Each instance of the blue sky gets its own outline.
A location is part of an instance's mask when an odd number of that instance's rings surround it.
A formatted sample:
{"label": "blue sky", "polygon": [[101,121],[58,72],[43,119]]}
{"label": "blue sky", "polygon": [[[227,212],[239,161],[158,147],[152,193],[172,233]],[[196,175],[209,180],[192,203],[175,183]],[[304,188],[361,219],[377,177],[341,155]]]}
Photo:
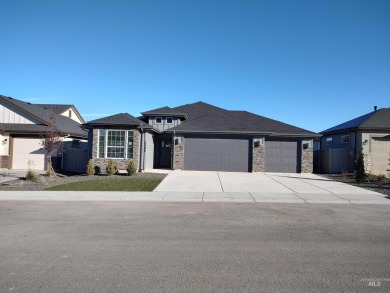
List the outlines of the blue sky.
{"label": "blue sky", "polygon": [[87,121],[123,111],[138,116],[140,112],[163,106],[176,106],[201,100],[227,109],[246,110],[314,131],[320,131],[372,110],[374,105],[390,108],[390,1],[386,0],[326,0],[301,0],[287,1],[269,0],[215,1],[211,0],[175,1],[166,0],[112,1],[0,0],[0,94],[36,103],[74,103]]}

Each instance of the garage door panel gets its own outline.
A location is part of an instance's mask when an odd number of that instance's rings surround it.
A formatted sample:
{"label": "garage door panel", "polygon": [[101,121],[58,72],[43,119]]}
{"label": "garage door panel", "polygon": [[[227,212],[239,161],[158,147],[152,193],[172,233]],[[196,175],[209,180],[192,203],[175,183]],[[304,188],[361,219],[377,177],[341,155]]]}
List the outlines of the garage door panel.
{"label": "garage door panel", "polygon": [[285,141],[265,141],[265,172],[276,172],[297,173],[297,142]]}
{"label": "garage door panel", "polygon": [[32,161],[31,168],[37,170],[45,170],[45,151],[41,145],[41,139],[31,138],[14,138],[13,141],[12,169],[29,169],[29,161]]}
{"label": "garage door panel", "polygon": [[386,138],[373,138],[371,141],[371,156],[372,172],[375,174],[385,174],[388,172],[385,170],[389,168],[389,164],[390,144],[390,139],[385,137]]}
{"label": "garage door panel", "polygon": [[185,138],[184,143],[184,169],[189,170],[212,171],[224,171],[249,172],[249,139],[203,138]]}

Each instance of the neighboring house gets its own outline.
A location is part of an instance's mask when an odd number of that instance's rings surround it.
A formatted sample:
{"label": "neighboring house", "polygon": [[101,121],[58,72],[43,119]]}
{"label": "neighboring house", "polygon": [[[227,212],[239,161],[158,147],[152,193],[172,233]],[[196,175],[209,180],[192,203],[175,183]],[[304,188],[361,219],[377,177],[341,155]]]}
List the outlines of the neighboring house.
{"label": "neighboring house", "polygon": [[[37,170],[46,170],[46,153],[42,146],[42,139],[49,123],[49,118],[52,114],[56,115],[56,128],[64,138],[64,145],[79,145],[80,140],[87,140],[87,132],[81,128],[81,123],[86,123],[73,105],[41,104],[33,104],[21,101],[13,98],[0,95],[0,168],[17,169],[28,169],[29,166],[28,161],[32,162],[31,168]],[[53,154],[53,164],[60,168],[61,166],[62,148],[55,154]]]}
{"label": "neighboring house", "polygon": [[134,160],[139,170],[159,168],[190,170],[231,171],[246,172],[313,172],[313,159],[312,140],[321,135],[245,111],[230,111],[201,102],[197,102],[173,108],[165,107],[143,112],[141,117],[136,118],[126,113],[119,114],[91,121],[83,125],[89,131],[90,156],[94,161],[95,165],[101,168],[103,173],[109,159],[115,160],[118,169],[125,169],[130,160]]}
{"label": "neighboring house", "polygon": [[318,142],[318,151],[316,151],[315,170],[321,173],[336,173],[344,171],[353,172],[355,168],[355,161],[362,151],[364,155],[366,171],[376,175],[381,174],[386,174],[389,167],[390,145],[390,108],[383,108],[378,110],[375,106],[374,111],[341,124],[320,132],[324,135]]}

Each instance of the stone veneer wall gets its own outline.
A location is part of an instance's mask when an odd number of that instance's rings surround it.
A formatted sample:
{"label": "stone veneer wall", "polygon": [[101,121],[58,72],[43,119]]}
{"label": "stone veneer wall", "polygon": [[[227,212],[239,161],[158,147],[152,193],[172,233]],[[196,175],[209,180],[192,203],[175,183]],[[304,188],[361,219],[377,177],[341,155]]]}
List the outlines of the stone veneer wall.
{"label": "stone veneer wall", "polygon": [[313,149],[311,148],[307,148],[309,149],[302,149],[301,164],[301,173],[313,173]]}
{"label": "stone veneer wall", "polygon": [[5,168],[9,169],[10,167],[10,156],[6,155],[4,156],[0,156],[0,168]]}
{"label": "stone veneer wall", "polygon": [[183,169],[184,161],[184,147],[183,143],[179,143],[181,144],[174,145],[174,157],[173,168],[174,170],[181,169],[181,170]]}
{"label": "stone veneer wall", "polygon": [[252,172],[264,172],[264,168],[265,150],[265,143],[262,144],[264,145],[256,146],[258,147],[253,146],[252,151]]}
{"label": "stone veneer wall", "polygon": [[[111,159],[97,158],[98,144],[98,133],[99,129],[93,129],[92,153],[93,162],[95,167],[99,167],[101,172],[102,173],[106,173],[105,169],[107,165],[109,160],[113,160],[115,162],[117,170],[126,170],[128,165],[131,160],[134,160],[138,170],[140,169],[140,153],[141,135],[138,130],[134,129],[133,144],[133,159]],[[117,130],[122,130],[121,128]]]}

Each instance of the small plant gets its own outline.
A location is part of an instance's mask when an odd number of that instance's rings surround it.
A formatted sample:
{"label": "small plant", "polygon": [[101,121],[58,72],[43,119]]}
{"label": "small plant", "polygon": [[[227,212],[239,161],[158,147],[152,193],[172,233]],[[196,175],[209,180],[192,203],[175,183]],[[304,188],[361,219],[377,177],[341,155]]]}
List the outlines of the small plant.
{"label": "small plant", "polygon": [[33,182],[37,181],[37,175],[34,170],[29,169],[27,172],[26,176],[26,180],[29,181],[35,181]]}
{"label": "small plant", "polygon": [[27,164],[28,164],[28,170],[26,176],[26,180],[29,181],[36,181],[37,179],[37,174],[33,171],[31,167],[32,167],[33,164],[34,166],[34,162],[33,160],[29,160]]}
{"label": "small plant", "polygon": [[361,183],[365,180],[367,180],[367,175],[365,171],[364,160],[363,154],[361,151],[357,160],[356,159],[356,163],[355,178],[357,183]]}
{"label": "small plant", "polygon": [[106,171],[107,175],[109,175],[110,176],[115,174],[116,172],[116,167],[114,161],[110,160],[109,161],[106,167]]}
{"label": "small plant", "polygon": [[379,186],[382,187],[383,185],[384,183],[385,185],[386,180],[386,176],[384,174],[380,173],[377,178]]}
{"label": "small plant", "polygon": [[134,160],[131,160],[128,165],[126,170],[129,176],[130,176],[134,175],[137,171],[137,168],[135,164]]}
{"label": "small plant", "polygon": [[93,160],[91,158],[88,162],[87,168],[86,170],[87,176],[91,176],[95,174],[95,169],[93,164]]}
{"label": "small plant", "polygon": [[348,172],[344,170],[342,170],[341,175],[341,176],[344,181],[348,179]]}

